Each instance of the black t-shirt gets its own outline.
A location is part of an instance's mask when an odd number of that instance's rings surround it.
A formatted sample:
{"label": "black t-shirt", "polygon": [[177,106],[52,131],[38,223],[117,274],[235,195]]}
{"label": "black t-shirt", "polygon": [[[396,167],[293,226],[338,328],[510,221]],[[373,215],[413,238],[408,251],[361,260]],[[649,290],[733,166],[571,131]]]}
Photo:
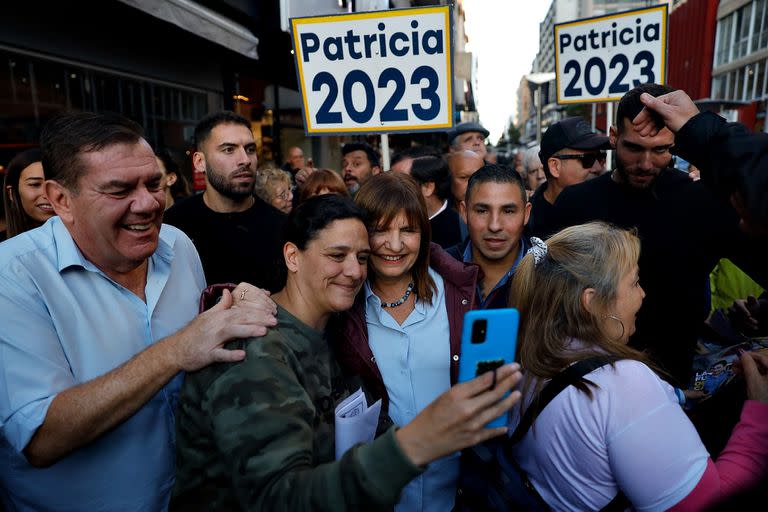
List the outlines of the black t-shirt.
{"label": "black t-shirt", "polygon": [[544,181],[536,190],[530,199],[531,207],[531,211],[528,223],[526,227],[526,233],[530,236],[535,236],[545,240],[552,233],[551,229],[553,205],[548,202],[544,196],[544,192],[548,184]]}
{"label": "black t-shirt", "polygon": [[654,360],[673,375],[679,385],[687,385],[698,332],[709,310],[708,276],[720,258],[729,258],[748,273],[761,267],[759,260],[762,256],[753,243],[738,228],[738,216],[730,206],[718,200],[699,182],[694,182],[685,174],[674,169],[664,169],[651,188],[639,190],[614,182],[610,172],[584,183],[568,187],[559,195],[552,212],[552,229],[556,229],[600,219],[623,228],[636,228],[641,242],[641,253],[639,261],[640,281],[646,295],[636,321],[636,331],[629,343],[636,347],[649,350]]}
{"label": "black t-shirt", "polygon": [[234,213],[218,213],[205,206],[203,195],[199,194],[176,203],[165,213],[164,222],[178,227],[191,238],[200,256],[208,284],[246,282],[274,292],[283,286],[281,231],[286,216],[257,197],[253,206],[246,211]]}

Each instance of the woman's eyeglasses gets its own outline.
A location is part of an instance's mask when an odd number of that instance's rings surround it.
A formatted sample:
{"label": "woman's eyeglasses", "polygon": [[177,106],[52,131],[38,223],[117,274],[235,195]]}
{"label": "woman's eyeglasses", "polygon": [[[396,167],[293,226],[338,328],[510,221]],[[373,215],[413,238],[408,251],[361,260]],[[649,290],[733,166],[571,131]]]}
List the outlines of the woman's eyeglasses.
{"label": "woman's eyeglasses", "polygon": [[594,165],[596,161],[600,161],[602,163],[606,162],[607,153],[604,151],[597,152],[577,154],[569,154],[553,155],[553,157],[563,160],[570,159],[575,159],[580,160],[581,164],[585,169],[590,168]]}

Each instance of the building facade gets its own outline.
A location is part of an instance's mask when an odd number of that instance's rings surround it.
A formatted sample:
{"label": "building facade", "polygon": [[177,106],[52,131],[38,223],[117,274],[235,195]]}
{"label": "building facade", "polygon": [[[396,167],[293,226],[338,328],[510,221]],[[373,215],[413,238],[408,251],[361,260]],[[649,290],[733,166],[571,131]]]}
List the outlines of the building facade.
{"label": "building facade", "polygon": [[711,98],[731,106],[730,112],[726,112],[733,120],[737,120],[758,131],[766,131],[766,98],[768,91],[768,0],[721,0],[717,12],[717,25],[714,46],[711,85]]}
{"label": "building facade", "polygon": [[[5,165],[18,150],[38,145],[40,131],[47,120],[61,111],[114,111],[130,117],[144,127],[148,141],[155,147],[169,149],[190,174],[188,153],[192,150],[194,125],[205,115],[223,108],[236,110],[251,120],[263,160],[270,160],[278,152],[269,111],[263,104],[266,91],[272,83],[295,88],[296,79],[290,56],[290,38],[279,30],[277,1],[256,3],[243,0],[217,0],[194,2],[190,0],[105,0],[98,2],[33,1],[7,3],[0,18],[0,165]],[[264,42],[269,51],[259,51]]]}

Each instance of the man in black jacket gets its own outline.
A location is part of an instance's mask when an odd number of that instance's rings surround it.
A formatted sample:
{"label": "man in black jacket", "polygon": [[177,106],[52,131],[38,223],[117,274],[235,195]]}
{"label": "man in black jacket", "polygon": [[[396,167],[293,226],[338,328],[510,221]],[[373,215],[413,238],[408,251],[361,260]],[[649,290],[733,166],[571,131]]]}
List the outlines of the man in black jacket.
{"label": "man in black jacket", "polygon": [[647,136],[635,130],[632,121],[643,108],[640,96],[644,93],[657,97],[671,92],[671,88],[648,83],[633,89],[622,98],[617,110],[617,123],[610,131],[611,144],[616,148],[616,169],[588,182],[566,188],[557,200],[553,214],[555,229],[596,220],[603,220],[625,228],[636,228],[643,244],[639,264],[641,281],[646,292],[646,298],[638,314],[635,333],[629,341],[634,347],[648,350],[655,362],[670,374],[677,385],[684,388],[688,387],[695,345],[699,329],[708,312],[707,277],[719,259],[727,257],[756,279],[764,278],[765,270],[760,261],[761,256],[738,228],[739,218],[726,202],[719,200],[699,182],[693,182],[684,174],[670,167],[672,158],[670,150],[675,142],[675,135],[667,127]]}

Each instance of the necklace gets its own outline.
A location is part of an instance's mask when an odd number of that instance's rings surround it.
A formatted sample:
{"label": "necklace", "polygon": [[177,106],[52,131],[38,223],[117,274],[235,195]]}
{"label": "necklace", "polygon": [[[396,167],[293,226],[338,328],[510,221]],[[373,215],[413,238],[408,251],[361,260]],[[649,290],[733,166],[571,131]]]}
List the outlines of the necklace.
{"label": "necklace", "polygon": [[409,297],[413,291],[414,283],[415,282],[411,281],[408,286],[405,293],[401,298],[394,302],[388,303],[382,300],[381,307],[384,308],[392,308],[397,307],[403,304]]}

